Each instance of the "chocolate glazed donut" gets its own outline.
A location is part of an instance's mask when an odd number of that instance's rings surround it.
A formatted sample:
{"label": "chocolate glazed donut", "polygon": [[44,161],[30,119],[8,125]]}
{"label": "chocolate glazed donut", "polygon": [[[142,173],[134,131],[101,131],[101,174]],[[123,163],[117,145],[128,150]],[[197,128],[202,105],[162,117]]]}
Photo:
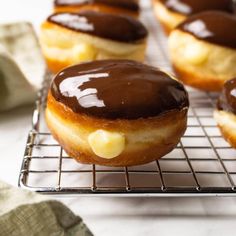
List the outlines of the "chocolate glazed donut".
{"label": "chocolate glazed donut", "polygon": [[55,3],[53,3],[57,6],[69,6],[67,5],[74,6],[79,6],[89,4],[104,4],[110,6],[123,8],[128,9],[133,11],[137,11],[139,10],[139,6],[136,0],[98,0],[55,0]]}
{"label": "chocolate glazed donut", "polygon": [[217,106],[218,110],[221,110],[233,113],[235,116],[236,114],[236,78],[233,79],[228,81],[227,81],[224,86],[222,93],[218,101]]}
{"label": "chocolate glazed donut", "polygon": [[172,78],[167,74],[155,68],[137,62],[126,60],[105,60],[81,64],[65,69],[57,75],[52,83],[51,88],[49,92],[46,113],[46,118],[48,126],[54,136],[70,156],[74,157],[78,161],[84,163],[91,163],[110,166],[129,166],[147,163],[161,157],[169,152],[176,146],[186,129],[187,113],[189,103],[187,93],[182,84]]}
{"label": "chocolate glazed donut", "polygon": [[208,91],[221,91],[225,82],[226,81],[236,76],[236,33],[234,33],[236,28],[236,15],[226,13],[219,11],[210,11],[197,14],[191,16],[173,30],[169,38],[169,47],[172,63],[178,76],[184,83],[194,87]]}
{"label": "chocolate glazed donut", "polygon": [[205,11],[214,10],[225,11],[223,12],[233,13],[234,11],[234,4],[232,0],[158,0],[161,1],[165,6],[165,7],[174,12],[176,12],[187,16],[191,15]]}
{"label": "chocolate glazed donut", "polygon": [[217,104],[217,108],[214,113],[214,116],[219,128],[220,128],[222,134],[226,141],[230,143],[232,147],[236,148],[236,78],[233,79],[228,81],[227,81],[224,86],[222,93],[219,99]]}
{"label": "chocolate glazed donut", "polygon": [[139,21],[131,17],[104,13],[93,11],[82,11],[79,13],[66,12],[62,13],[56,13],[48,17],[46,21],[42,24],[41,29],[40,40],[43,53],[47,61],[48,67],[52,72],[57,73],[64,68],[73,65],[89,61],[112,59],[125,59],[141,61],[145,60],[145,54],[147,43],[148,32],[144,25]]}
{"label": "chocolate glazed donut", "polygon": [[231,14],[233,15],[234,11],[234,4],[233,0],[153,0],[154,10],[155,14],[162,24],[164,28],[168,34],[177,26],[193,15],[209,11],[218,11]]}
{"label": "chocolate glazed donut", "polygon": [[137,0],[57,0],[54,2],[54,6],[55,12],[80,12],[83,10],[91,10],[99,12],[122,15],[126,15],[134,17],[138,17],[139,13],[139,5]]}
{"label": "chocolate glazed donut", "polygon": [[177,29],[190,34],[199,39],[215,44],[231,48],[236,49],[236,33],[234,33],[236,28],[236,15],[233,15],[221,12],[209,11],[211,12],[200,13],[188,19],[177,27]]}
{"label": "chocolate glazed donut", "polygon": [[147,31],[145,27],[138,21],[132,18],[128,17],[118,17],[114,15],[110,14],[105,14],[97,12],[89,11],[85,11],[78,13],[57,13],[47,18],[48,22],[54,23],[74,31],[81,32],[89,34],[100,37],[122,42],[128,42],[126,43],[137,41],[143,39],[147,36]]}
{"label": "chocolate glazed donut", "polygon": [[[141,118],[155,117],[171,110],[181,110],[188,106],[187,95],[185,90],[182,85],[163,72],[147,66],[140,63],[136,63],[132,61],[122,61],[110,60],[108,61],[98,61],[81,65],[82,70],[78,74],[79,66],[72,66],[56,76],[51,87],[51,93],[56,100],[71,108],[76,113],[82,113],[100,118],[115,120],[116,119],[127,119],[129,120]],[[115,92],[116,89],[120,92]]]}

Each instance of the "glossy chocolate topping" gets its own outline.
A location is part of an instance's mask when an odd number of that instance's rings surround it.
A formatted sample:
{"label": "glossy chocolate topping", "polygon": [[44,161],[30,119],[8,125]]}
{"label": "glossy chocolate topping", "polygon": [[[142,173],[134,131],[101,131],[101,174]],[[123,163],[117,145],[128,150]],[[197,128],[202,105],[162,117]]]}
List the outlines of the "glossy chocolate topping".
{"label": "glossy chocolate topping", "polygon": [[205,11],[213,10],[217,10],[232,13],[234,12],[233,1],[231,0],[161,0],[161,1],[169,10],[185,15],[190,15],[198,13]]}
{"label": "glossy chocolate topping", "polygon": [[235,49],[236,49],[236,16],[221,12],[217,11],[212,11],[210,12],[200,13],[190,17],[185,21],[177,27],[179,29],[183,31],[191,34],[200,40],[204,40],[214,44]]}
{"label": "glossy chocolate topping", "polygon": [[56,76],[51,86],[51,91],[54,98],[58,101],[70,108],[76,113],[82,113],[100,118],[113,119],[134,119],[158,116],[173,110],[181,110],[189,106],[188,96],[182,84],[173,79],[168,75],[158,69],[137,62],[126,60],[105,60],[101,61],[96,61],[77,65],[67,68]]}
{"label": "glossy chocolate topping", "polygon": [[137,11],[139,10],[139,6],[137,0],[55,0],[54,4],[57,6],[75,6],[91,4],[100,4],[109,5],[109,6],[122,8],[133,11]]}
{"label": "glossy chocolate topping", "polygon": [[105,38],[122,42],[134,42],[146,38],[148,33],[146,29],[142,23],[130,17],[107,14],[91,11],[84,11],[80,13],[59,13],[52,15],[48,18],[48,21],[75,31],[89,34],[104,38]]}
{"label": "glossy chocolate topping", "polygon": [[222,93],[218,101],[218,103],[217,105],[219,110],[222,110],[236,114],[236,78],[231,80],[230,80],[225,83]]}

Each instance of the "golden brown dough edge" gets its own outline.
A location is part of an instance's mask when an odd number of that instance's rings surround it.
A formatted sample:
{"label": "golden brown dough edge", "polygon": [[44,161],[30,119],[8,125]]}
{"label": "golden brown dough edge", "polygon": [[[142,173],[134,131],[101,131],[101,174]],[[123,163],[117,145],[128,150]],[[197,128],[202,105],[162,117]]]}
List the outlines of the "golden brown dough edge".
{"label": "golden brown dough edge", "polygon": [[[175,26],[176,26],[180,23],[185,20],[186,16],[183,15],[179,13],[169,11],[159,0],[152,0],[153,7],[154,11],[154,14],[157,20],[160,22],[163,29],[167,36],[173,31],[175,27],[173,27],[173,23],[171,24],[172,21],[175,20]],[[162,10],[159,8],[166,9],[166,11],[167,17],[165,18],[160,17],[158,13],[158,8],[160,12]]]}
{"label": "golden brown dough edge", "polygon": [[[47,124],[53,136],[61,145],[68,155],[72,157],[81,163],[88,164],[93,164],[118,167],[121,166],[131,166],[144,164],[158,159],[165,155],[174,149],[179,142],[186,129],[187,117],[187,110],[177,111],[171,112],[162,116],[147,119],[127,120],[109,120],[99,119],[85,115],[75,113],[63,104],[56,101],[49,91],[46,115]],[[131,133],[142,127],[157,128],[165,126],[169,126],[178,123],[178,126],[173,133],[171,140],[166,141],[158,140],[154,143],[152,143],[146,148],[140,150],[125,151],[120,155],[112,159],[105,159],[99,157],[92,152],[87,150],[81,146],[76,145],[76,143],[71,143],[65,135],[60,130],[56,129],[53,122],[52,122],[47,114],[47,110],[49,110],[64,120],[62,122],[68,125],[78,123],[88,130],[105,129],[111,131],[116,131],[118,130],[122,132]]]}
{"label": "golden brown dough edge", "polygon": [[211,92],[217,91],[221,91],[221,90],[223,87],[225,81],[217,78],[211,77],[200,77],[197,75],[193,73],[185,71],[184,69],[177,67],[173,62],[173,67],[176,73],[178,80],[182,81],[185,84],[195,88]]}
{"label": "golden brown dough edge", "polygon": [[[236,129],[235,131],[236,124],[236,115],[231,114],[227,112],[218,110],[215,110],[214,115],[214,117],[221,132],[225,140],[234,148],[236,148]],[[224,118],[230,119],[230,122],[222,122]],[[232,127],[231,122],[235,123],[235,127]],[[232,116],[234,116],[235,118],[235,120],[233,120]]]}

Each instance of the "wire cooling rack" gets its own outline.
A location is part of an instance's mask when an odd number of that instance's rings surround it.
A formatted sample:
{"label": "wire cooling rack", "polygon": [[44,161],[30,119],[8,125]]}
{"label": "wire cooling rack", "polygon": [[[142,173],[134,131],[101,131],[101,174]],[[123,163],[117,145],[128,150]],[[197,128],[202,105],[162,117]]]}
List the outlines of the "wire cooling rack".
{"label": "wire cooling rack", "polygon": [[[97,195],[112,196],[229,196],[236,195],[236,151],[229,146],[221,136],[212,115],[214,108],[217,94],[211,94],[188,88],[190,97],[191,105],[188,115],[188,127],[186,133],[177,147],[169,154],[164,157],[160,160],[141,166],[118,168],[113,168],[101,166],[79,164],[67,155],[57,142],[53,139],[46,127],[44,120],[44,115],[45,103],[50,76],[47,75],[42,89],[39,93],[39,99],[36,103],[36,108],[33,115],[33,127],[28,136],[27,142],[19,177],[19,186],[28,189],[41,193],[52,194],[71,194],[95,196]],[[142,20],[146,25],[150,32],[147,57],[147,63],[161,67],[170,72],[171,70],[166,48],[166,44],[167,40],[159,24],[155,19],[150,7],[143,8]]]}

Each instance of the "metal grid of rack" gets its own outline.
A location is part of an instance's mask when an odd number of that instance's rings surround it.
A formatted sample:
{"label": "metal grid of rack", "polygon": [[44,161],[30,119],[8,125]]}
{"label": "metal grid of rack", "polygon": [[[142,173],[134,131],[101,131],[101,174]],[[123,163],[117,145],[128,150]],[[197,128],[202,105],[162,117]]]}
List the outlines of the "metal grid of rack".
{"label": "metal grid of rack", "polygon": [[[145,165],[132,167],[115,168],[100,166],[79,164],[68,156],[47,130],[43,117],[48,84],[51,76],[47,75],[42,89],[39,93],[39,98],[36,104],[36,108],[33,115],[33,127],[28,136],[27,142],[19,177],[19,186],[28,189],[42,193],[51,194],[75,194],[83,196],[87,195],[92,196],[100,195],[107,196],[229,196],[236,195],[236,151],[225,142],[220,133],[213,118],[213,112],[217,95],[189,89],[191,105],[188,116],[188,127],[184,136],[176,149],[161,159]],[[149,39],[147,58],[149,64],[161,67],[168,71],[172,71],[170,65],[166,48],[167,40],[160,27],[159,23],[155,20],[150,8],[143,9],[142,19],[151,33]]]}

